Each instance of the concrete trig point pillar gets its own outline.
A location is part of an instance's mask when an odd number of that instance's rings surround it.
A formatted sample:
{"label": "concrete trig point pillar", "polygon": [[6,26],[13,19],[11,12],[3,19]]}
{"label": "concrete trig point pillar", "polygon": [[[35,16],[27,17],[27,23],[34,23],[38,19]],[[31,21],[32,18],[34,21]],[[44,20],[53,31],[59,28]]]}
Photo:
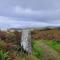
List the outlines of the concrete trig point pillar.
{"label": "concrete trig point pillar", "polygon": [[31,40],[31,31],[28,29],[23,29],[22,31],[21,44],[21,45],[26,52],[28,52],[28,54],[31,54],[32,53],[32,49]]}

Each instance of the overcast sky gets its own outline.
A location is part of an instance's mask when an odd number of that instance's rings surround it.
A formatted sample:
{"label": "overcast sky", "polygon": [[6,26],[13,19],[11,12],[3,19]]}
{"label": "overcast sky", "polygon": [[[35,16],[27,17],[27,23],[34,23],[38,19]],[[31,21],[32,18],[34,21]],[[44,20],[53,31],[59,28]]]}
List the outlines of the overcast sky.
{"label": "overcast sky", "polygon": [[1,28],[6,27],[11,27],[12,26],[17,27],[21,26],[20,27],[24,26],[24,27],[28,26],[32,27],[31,26],[35,27],[34,26],[36,27],[47,26],[53,25],[58,26],[60,26],[60,0],[0,0],[0,26]]}

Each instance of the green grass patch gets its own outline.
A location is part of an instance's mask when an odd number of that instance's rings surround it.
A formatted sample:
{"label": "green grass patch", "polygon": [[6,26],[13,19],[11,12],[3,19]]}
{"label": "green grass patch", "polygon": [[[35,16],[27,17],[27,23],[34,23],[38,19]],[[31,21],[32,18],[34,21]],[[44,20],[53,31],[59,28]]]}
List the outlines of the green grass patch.
{"label": "green grass patch", "polygon": [[40,60],[42,60],[44,53],[42,48],[40,48],[40,42],[38,41],[33,41],[32,44],[33,51],[33,55],[39,59]]}
{"label": "green grass patch", "polygon": [[60,42],[55,41],[51,40],[44,40],[44,44],[45,42],[46,44],[54,49],[60,54]]}

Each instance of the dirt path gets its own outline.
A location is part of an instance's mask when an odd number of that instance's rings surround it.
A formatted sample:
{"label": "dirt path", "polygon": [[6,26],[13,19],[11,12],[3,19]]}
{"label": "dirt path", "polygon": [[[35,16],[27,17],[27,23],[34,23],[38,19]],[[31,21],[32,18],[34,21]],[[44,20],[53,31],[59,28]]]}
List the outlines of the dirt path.
{"label": "dirt path", "polygon": [[38,60],[35,56],[31,55],[21,54],[23,55],[17,56],[19,57],[15,60]]}
{"label": "dirt path", "polygon": [[42,41],[41,42],[40,47],[44,49],[44,54],[45,52],[43,59],[44,60],[60,60],[60,57],[58,53],[53,49],[48,46]]}

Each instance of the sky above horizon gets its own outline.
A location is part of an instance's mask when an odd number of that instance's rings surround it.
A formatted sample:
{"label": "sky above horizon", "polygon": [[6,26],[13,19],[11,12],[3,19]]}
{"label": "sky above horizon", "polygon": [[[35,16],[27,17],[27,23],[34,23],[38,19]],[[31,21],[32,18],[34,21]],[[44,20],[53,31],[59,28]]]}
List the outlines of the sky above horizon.
{"label": "sky above horizon", "polygon": [[36,27],[51,26],[60,26],[60,0],[0,0],[0,28],[4,28],[19,27]]}

